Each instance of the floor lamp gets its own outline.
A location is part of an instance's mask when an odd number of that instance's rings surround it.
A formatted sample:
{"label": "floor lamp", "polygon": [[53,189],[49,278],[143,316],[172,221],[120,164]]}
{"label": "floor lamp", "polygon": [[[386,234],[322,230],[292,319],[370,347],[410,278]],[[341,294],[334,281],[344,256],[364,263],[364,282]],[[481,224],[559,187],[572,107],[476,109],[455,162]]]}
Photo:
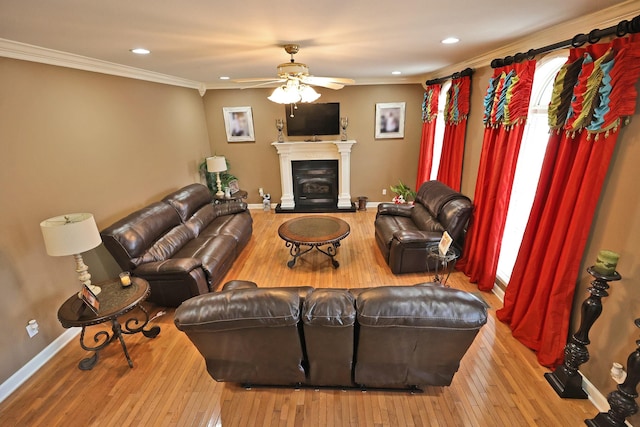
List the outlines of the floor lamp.
{"label": "floor lamp", "polygon": [[95,220],[92,214],[88,213],[74,213],[47,219],[41,222],[40,225],[44,240],[47,254],[51,256],[66,256],[73,255],[76,263],[76,272],[81,283],[89,288],[96,295],[100,293],[100,287],[91,284],[91,276],[88,271],[88,267],[84,262],[81,253],[85,252],[99,246],[102,242]]}

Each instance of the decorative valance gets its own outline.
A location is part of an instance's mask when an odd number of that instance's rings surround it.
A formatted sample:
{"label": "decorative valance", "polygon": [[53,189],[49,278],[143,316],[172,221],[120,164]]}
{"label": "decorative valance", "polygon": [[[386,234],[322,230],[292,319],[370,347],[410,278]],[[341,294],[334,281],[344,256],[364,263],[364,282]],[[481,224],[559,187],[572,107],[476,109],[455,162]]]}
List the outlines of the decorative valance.
{"label": "decorative valance", "polygon": [[422,106],[422,119],[424,123],[430,123],[436,119],[438,111],[438,100],[441,88],[441,84],[434,84],[428,86],[424,94]]}
{"label": "decorative valance", "polygon": [[515,125],[526,123],[529,102],[536,62],[532,61],[523,62],[495,69],[494,74],[490,81],[484,101],[484,115],[483,122],[486,127],[506,126],[508,128]]}
{"label": "decorative valance", "polygon": [[549,109],[549,127],[556,132],[564,131],[573,135],[578,131],[584,129],[591,135],[605,133],[616,129],[634,113],[637,94],[634,84],[640,73],[640,39],[636,34],[628,37],[615,39],[611,43],[591,45],[585,48],[572,50],[569,58],[556,77]]}
{"label": "decorative valance", "polygon": [[451,86],[447,94],[446,102],[444,108],[444,119],[446,124],[457,124],[462,120],[467,118],[470,106],[470,85],[471,79],[469,75],[461,78],[453,79]]}

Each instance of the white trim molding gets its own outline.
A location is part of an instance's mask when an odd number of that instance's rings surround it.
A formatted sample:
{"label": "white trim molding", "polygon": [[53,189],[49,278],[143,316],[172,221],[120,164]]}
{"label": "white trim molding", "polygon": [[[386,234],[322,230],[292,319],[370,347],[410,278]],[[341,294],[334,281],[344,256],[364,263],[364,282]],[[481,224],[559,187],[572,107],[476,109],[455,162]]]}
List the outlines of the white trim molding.
{"label": "white trim molding", "polygon": [[75,69],[112,75],[170,85],[197,89],[202,97],[206,91],[204,83],[145,70],[64,52],[45,48],[0,38],[0,56],[16,59]]}
{"label": "white trim molding", "polygon": [[76,337],[80,332],[82,328],[69,328],[27,363],[4,382],[0,386],[0,403],[2,402],[23,384],[27,380],[39,370],[46,363],[68,343]]}

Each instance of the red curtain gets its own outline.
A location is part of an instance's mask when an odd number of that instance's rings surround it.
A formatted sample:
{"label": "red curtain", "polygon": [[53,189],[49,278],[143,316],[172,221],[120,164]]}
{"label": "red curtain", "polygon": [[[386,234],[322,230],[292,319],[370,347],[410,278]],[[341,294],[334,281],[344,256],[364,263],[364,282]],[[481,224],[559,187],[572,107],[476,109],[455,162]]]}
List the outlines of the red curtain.
{"label": "red curtain", "polygon": [[485,130],[479,169],[473,201],[475,209],[466,238],[463,257],[455,266],[470,277],[470,281],[478,284],[478,288],[483,291],[490,291],[494,286],[498,260],[519,150],[527,115],[535,66],[535,60],[495,69],[485,97],[485,112],[484,116]]}
{"label": "red curtain", "polygon": [[471,76],[465,76],[458,78],[454,78],[447,94],[447,98],[444,110],[445,127],[440,164],[438,171],[437,179],[459,192],[460,190],[465,140],[470,101]]}
{"label": "red curtain", "polygon": [[432,168],[434,139],[436,124],[436,120],[438,109],[438,102],[441,86],[440,84],[429,85],[425,92],[422,107],[422,113],[423,125],[419,157],[418,170],[416,184],[416,190],[425,182],[429,180]]}
{"label": "red curtain", "polygon": [[635,84],[640,74],[640,38],[633,36],[583,48],[572,49],[568,60],[556,77],[552,99],[549,108],[549,123],[553,132],[548,145],[537,190],[529,220],[509,284],[506,290],[503,308],[497,311],[497,317],[510,325],[514,337],[536,352],[539,364],[553,368],[563,362],[575,288],[584,251],[597,205],[623,119],[634,113],[636,96]]}

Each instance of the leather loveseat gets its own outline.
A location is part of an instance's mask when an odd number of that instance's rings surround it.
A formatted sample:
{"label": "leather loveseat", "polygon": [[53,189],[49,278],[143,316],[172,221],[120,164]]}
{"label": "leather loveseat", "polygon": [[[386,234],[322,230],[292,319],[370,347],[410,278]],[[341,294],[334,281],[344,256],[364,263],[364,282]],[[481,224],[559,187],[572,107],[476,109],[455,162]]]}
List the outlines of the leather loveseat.
{"label": "leather loveseat", "polygon": [[235,202],[213,205],[211,193],[205,185],[193,184],[182,188],[118,221],[100,232],[105,246],[122,269],[147,280],[152,288],[149,300],[162,306],[176,307],[186,299],[214,291],[252,235],[252,219],[246,204],[242,202]]}
{"label": "leather loveseat", "polygon": [[204,358],[208,373],[216,380],[251,385],[317,386],[377,388],[419,388],[426,385],[445,386],[450,384],[462,358],[487,318],[486,304],[471,293],[430,283],[413,286],[388,286],[364,289],[317,289],[306,287],[257,288],[254,283],[239,281],[226,284],[222,291],[192,298],[184,302],[176,309],[174,321],[178,329],[184,332]]}
{"label": "leather loveseat", "polygon": [[386,261],[394,274],[433,271],[439,259],[428,256],[429,250],[441,240],[444,230],[453,238],[452,249],[461,255],[467,225],[472,213],[472,205],[469,198],[438,181],[432,180],[422,184],[418,191],[413,205],[386,203],[379,204],[375,222],[375,239]]}

